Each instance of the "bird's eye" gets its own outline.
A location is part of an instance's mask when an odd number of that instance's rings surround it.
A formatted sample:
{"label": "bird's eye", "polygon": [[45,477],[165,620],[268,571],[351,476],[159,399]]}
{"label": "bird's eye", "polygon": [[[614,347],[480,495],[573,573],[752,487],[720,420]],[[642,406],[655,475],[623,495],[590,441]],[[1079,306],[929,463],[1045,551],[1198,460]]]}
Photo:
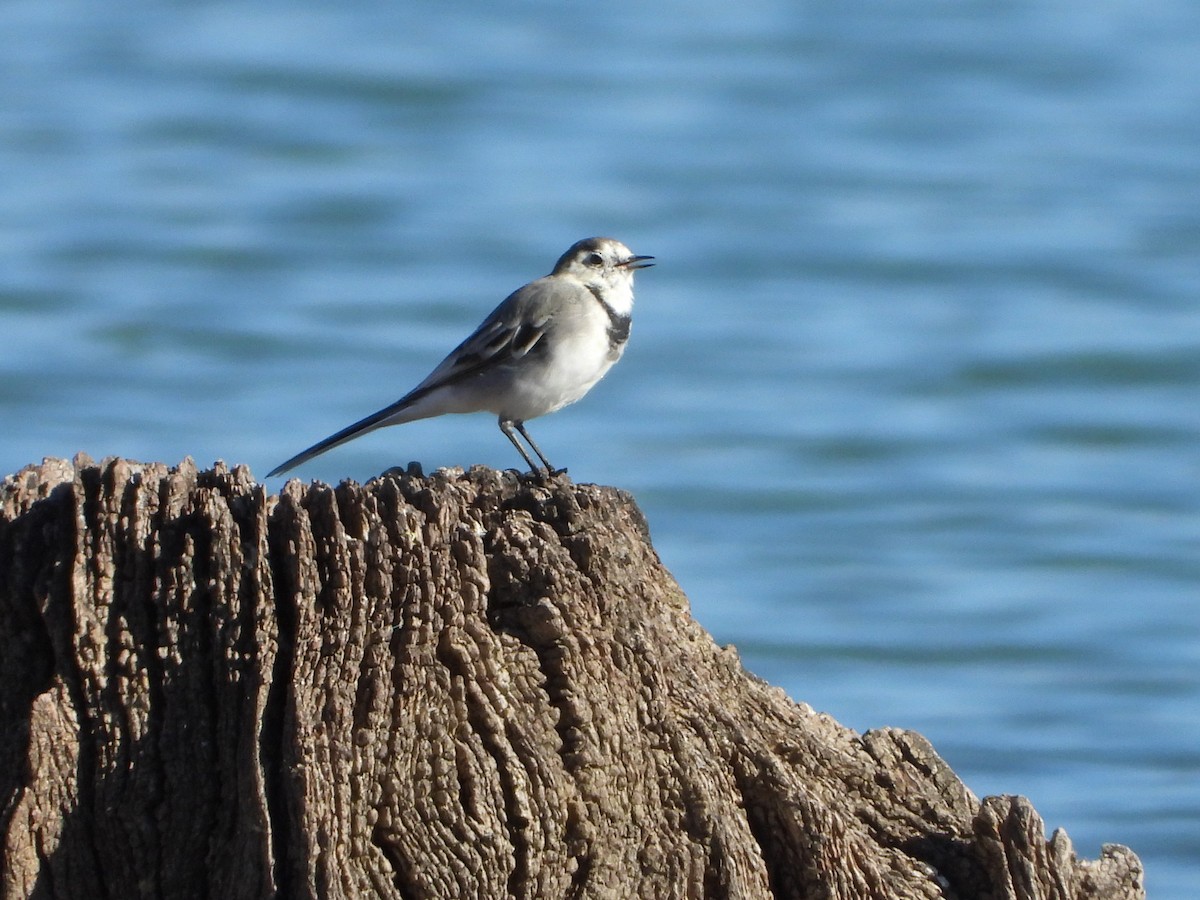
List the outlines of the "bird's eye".
{"label": "bird's eye", "polygon": [[599,253],[591,252],[584,259],[584,263],[589,266],[598,267],[603,264],[603,259]]}

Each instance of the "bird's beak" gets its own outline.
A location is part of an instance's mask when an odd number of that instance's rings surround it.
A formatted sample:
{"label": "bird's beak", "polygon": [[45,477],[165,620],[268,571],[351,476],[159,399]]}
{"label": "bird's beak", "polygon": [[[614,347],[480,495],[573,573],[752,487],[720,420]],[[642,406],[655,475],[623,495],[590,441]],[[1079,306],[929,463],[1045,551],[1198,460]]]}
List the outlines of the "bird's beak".
{"label": "bird's beak", "polygon": [[632,269],[639,269],[653,266],[655,263],[651,261],[655,258],[652,256],[632,256],[618,264],[621,267]]}

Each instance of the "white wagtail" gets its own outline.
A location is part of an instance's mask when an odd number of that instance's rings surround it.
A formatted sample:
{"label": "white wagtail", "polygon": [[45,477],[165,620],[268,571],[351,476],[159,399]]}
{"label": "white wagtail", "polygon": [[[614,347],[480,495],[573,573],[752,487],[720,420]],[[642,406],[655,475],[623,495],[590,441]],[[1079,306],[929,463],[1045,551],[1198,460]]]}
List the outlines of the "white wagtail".
{"label": "white wagtail", "polygon": [[318,455],[375,429],[445,414],[489,411],[499,416],[499,426],[534,472],[540,471],[513,431],[521,434],[550,474],[556,471],[525,429],[524,421],[558,410],[582,398],[621,356],[630,331],[635,270],[653,265],[653,257],[634,255],[622,242],[599,236],[578,241],[559,258],[551,274],[523,286],[506,298],[463,343],[447,356],[423,382],[395,403],[328,437],[276,467],[267,477],[281,474]]}

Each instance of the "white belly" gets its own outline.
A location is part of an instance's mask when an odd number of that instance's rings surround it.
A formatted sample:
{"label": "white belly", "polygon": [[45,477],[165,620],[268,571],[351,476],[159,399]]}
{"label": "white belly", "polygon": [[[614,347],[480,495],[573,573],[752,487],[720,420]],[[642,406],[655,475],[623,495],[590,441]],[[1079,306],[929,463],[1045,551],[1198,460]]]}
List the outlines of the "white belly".
{"label": "white belly", "polygon": [[499,415],[519,421],[527,420],[553,412],[579,400],[605,375],[619,357],[621,350],[610,351],[606,332],[601,341],[596,340],[594,333],[589,338],[579,337],[557,342],[553,350],[538,365],[525,368],[516,373],[513,378],[502,408],[493,410]]}

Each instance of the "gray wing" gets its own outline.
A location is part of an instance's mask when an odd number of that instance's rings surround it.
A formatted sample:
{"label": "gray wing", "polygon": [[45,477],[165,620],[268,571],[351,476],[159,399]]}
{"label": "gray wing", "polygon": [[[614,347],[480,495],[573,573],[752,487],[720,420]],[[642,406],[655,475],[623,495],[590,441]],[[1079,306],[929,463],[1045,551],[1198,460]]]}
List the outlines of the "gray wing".
{"label": "gray wing", "polygon": [[[545,277],[522,287],[505,299],[470,336],[456,348],[412,391],[399,401],[396,406],[407,404],[436,389],[465,379],[484,370],[525,356],[545,335],[556,305],[556,292],[575,289],[575,285],[564,285]],[[557,301],[565,299],[559,295]]]}

